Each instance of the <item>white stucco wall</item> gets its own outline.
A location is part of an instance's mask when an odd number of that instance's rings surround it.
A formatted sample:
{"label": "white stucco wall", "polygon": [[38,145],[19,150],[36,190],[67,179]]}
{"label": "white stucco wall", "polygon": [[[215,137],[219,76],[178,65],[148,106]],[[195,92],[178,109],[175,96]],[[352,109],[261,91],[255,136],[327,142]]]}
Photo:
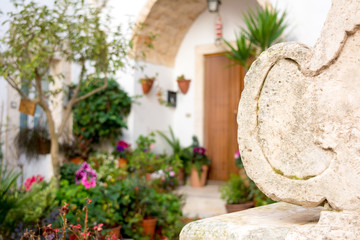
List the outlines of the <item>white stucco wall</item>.
{"label": "white stucco wall", "polygon": [[[177,76],[183,74],[188,78],[192,80],[189,91],[186,95],[180,94],[179,99],[179,105],[176,110],[175,114],[174,129],[175,133],[180,138],[182,145],[187,145],[191,144],[192,135],[195,135],[195,116],[199,102],[195,102],[195,76],[197,69],[195,69],[195,49],[197,46],[213,44],[215,39],[215,25],[216,14],[210,13],[206,10],[197,18],[187,33],[179,49],[175,62],[173,81],[175,81]],[[246,0],[242,1],[234,0],[223,0],[220,9],[220,14],[222,18],[223,28],[223,38],[230,40],[234,40],[235,32],[237,32],[243,24],[241,17],[243,12],[247,11],[249,7],[256,8],[257,4],[256,0]],[[198,136],[200,141],[203,136]]]}
{"label": "white stucco wall", "polygon": [[297,41],[308,45],[313,46],[320,34],[323,24],[324,23],[328,12],[331,6],[331,0],[315,0],[317,1],[309,0],[294,1],[284,0],[270,0],[273,6],[281,10],[286,10],[288,22],[290,27],[287,36],[288,41]]}
{"label": "white stucco wall", "polygon": [[[290,32],[286,32],[288,41],[298,41],[307,44],[311,46],[315,44],[317,38],[319,37],[321,29],[331,4],[331,0],[320,0],[316,1],[306,0],[301,1],[273,0],[271,3],[277,8],[281,10],[286,10],[288,18]],[[173,80],[175,80],[177,75],[184,74],[188,78],[194,80],[198,69],[195,68],[195,47],[214,43],[214,28],[215,14],[211,14],[205,11],[195,21],[186,35],[179,49],[175,63]],[[177,136],[179,136],[183,145],[187,145],[191,143],[191,137],[195,132],[201,132],[194,128],[203,127],[203,126],[196,124],[195,114],[202,109],[196,101],[196,92],[194,88],[196,84],[192,81],[189,92],[185,95],[180,94],[178,101],[179,105],[175,111],[174,122],[174,129]],[[220,14],[222,17],[224,38],[231,41],[235,40],[235,35],[242,23],[241,14],[250,7],[253,8],[259,4],[254,0],[239,1],[237,0],[223,0],[220,10]],[[198,136],[200,140],[203,136]]]}

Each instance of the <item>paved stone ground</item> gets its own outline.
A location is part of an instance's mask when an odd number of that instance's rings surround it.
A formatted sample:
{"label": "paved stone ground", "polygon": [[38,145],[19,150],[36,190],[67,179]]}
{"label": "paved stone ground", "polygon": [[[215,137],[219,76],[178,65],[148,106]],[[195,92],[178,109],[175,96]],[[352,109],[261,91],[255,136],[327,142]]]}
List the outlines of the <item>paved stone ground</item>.
{"label": "paved stone ground", "polygon": [[226,212],[225,205],[225,201],[220,198],[220,194],[218,190],[222,183],[221,181],[208,181],[207,186],[200,188],[194,188],[189,185],[185,185],[178,188],[176,192],[185,195],[185,204],[183,208],[183,212],[185,216],[192,218],[204,218],[211,217],[227,213]]}

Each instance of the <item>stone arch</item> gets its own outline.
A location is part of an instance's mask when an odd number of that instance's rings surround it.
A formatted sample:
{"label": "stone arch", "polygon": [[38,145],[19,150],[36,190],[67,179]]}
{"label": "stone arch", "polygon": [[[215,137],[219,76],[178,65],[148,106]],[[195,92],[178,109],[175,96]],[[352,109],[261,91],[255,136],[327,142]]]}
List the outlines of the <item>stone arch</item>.
{"label": "stone arch", "polygon": [[[144,52],[146,55],[146,62],[173,67],[177,52],[185,35],[192,24],[201,13],[207,9],[207,0],[149,0],[141,12],[137,21],[137,27],[134,32],[133,39],[134,53],[141,58]],[[267,0],[258,0],[258,3],[262,6],[269,3]]]}

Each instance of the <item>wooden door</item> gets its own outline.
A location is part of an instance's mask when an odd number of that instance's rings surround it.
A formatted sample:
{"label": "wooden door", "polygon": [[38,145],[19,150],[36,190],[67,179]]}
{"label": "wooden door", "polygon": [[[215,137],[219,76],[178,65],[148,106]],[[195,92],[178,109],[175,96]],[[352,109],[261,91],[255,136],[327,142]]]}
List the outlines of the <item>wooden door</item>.
{"label": "wooden door", "polygon": [[209,178],[213,180],[228,180],[231,173],[239,172],[235,165],[234,155],[238,148],[237,141],[237,123],[236,119],[239,100],[244,86],[244,68],[239,65],[228,67],[232,63],[220,53],[216,55],[205,55],[205,81],[204,86],[205,90],[204,95],[204,143],[208,154],[212,161],[210,169]]}

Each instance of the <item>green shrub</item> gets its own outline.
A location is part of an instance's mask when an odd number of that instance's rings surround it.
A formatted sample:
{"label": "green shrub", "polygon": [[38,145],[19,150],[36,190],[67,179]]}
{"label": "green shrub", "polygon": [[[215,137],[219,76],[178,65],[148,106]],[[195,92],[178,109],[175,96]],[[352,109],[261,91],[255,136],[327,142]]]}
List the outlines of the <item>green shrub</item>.
{"label": "green shrub", "polygon": [[229,180],[223,184],[219,190],[221,194],[221,198],[225,200],[227,204],[238,204],[247,202],[252,200],[253,196],[253,194],[250,190],[250,188],[245,185],[243,180],[241,176],[233,174],[232,174]]}
{"label": "green shrub", "polygon": [[[74,122],[73,129],[75,135],[81,135],[88,139],[92,139],[92,143],[99,143],[101,139],[107,138],[113,140],[122,135],[122,128],[128,128],[124,118],[130,113],[132,101],[132,98],[128,96],[126,92],[120,88],[118,83],[113,79],[108,79],[108,87],[103,91],[101,91],[78,103],[73,110],[73,118]],[[103,85],[103,80],[92,82],[84,86],[80,91],[79,96],[82,96]]]}

